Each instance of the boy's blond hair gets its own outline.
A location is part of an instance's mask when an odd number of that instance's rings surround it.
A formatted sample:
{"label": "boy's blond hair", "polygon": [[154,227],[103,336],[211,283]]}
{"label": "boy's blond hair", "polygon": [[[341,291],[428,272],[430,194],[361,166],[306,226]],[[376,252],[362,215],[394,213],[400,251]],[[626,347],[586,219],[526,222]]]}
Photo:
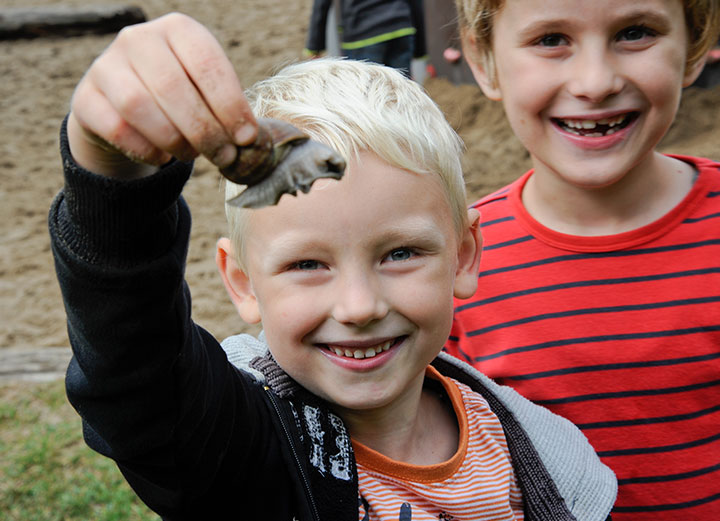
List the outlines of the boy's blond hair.
{"label": "boy's blond hair", "polygon": [[[465,49],[472,59],[480,64],[491,82],[496,87],[495,67],[492,46],[494,16],[504,7],[504,0],[455,0],[460,30],[463,35],[463,42],[467,41],[466,36],[474,36],[476,47],[472,49]],[[682,0],[689,37],[689,41],[686,65],[688,70],[703,60],[708,50],[717,43],[720,30],[720,0]]]}
{"label": "boy's blond hair", "polygon": [[[418,84],[394,69],[381,65],[336,58],[324,58],[297,63],[286,67],[276,74],[254,85],[245,93],[256,117],[281,119],[301,129],[312,138],[331,147],[348,161],[362,151],[370,151],[392,166],[418,173],[436,175],[446,195],[458,235],[467,223],[466,195],[461,165],[462,142],[445,118],[442,112]],[[225,204],[229,231],[238,262],[242,269],[244,262],[243,238],[248,223],[249,211]],[[242,186],[226,182],[226,201],[241,192]]]}

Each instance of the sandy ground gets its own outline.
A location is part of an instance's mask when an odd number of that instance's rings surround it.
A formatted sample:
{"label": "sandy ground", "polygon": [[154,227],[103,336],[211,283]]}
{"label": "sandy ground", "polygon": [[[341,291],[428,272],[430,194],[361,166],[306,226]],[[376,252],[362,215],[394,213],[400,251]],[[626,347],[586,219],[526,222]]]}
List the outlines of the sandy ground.
{"label": "sandy ground", "polygon": [[[0,42],[0,219],[0,348],[56,347],[68,345],[64,311],[52,265],[46,222],[48,207],[62,184],[57,134],[75,85],[92,61],[108,44],[113,36],[84,36],[69,38]],[[147,0],[141,4],[149,19],[174,10],[188,14],[209,26],[229,54],[246,86],[266,76],[282,64],[300,59],[312,0],[208,0],[201,2],[186,0]],[[471,200],[517,178],[529,166],[528,157],[507,126],[501,106],[484,98],[474,85],[455,86],[442,79],[430,79],[424,84],[468,144],[464,163]],[[237,316],[227,299],[216,272],[213,259],[215,242],[225,231],[219,175],[207,162],[200,160],[185,193],[194,213],[194,226],[186,276],[192,290],[195,319],[219,338],[248,329]],[[720,87],[708,90],[693,88],[686,90],[677,121],[662,144],[663,151],[702,155],[720,160]],[[3,0],[3,7],[51,4],[47,1]],[[62,3],[77,6],[87,5],[87,1],[70,0]]]}

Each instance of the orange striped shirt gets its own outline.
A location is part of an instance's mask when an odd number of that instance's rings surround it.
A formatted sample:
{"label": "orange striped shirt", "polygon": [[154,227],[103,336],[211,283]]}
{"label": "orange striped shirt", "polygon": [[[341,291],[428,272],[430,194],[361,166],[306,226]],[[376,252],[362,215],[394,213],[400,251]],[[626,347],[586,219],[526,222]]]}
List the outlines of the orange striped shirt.
{"label": "orange striped shirt", "polygon": [[442,376],[430,366],[428,376],[441,382],[451,401],[457,417],[459,428],[459,447],[452,459],[436,465],[420,466],[394,461],[353,440],[357,464],[360,496],[359,517],[361,521],[384,520],[415,521],[419,520],[518,521],[523,520],[522,496],[516,481],[504,433],[499,420],[489,407],[484,398],[459,382]]}

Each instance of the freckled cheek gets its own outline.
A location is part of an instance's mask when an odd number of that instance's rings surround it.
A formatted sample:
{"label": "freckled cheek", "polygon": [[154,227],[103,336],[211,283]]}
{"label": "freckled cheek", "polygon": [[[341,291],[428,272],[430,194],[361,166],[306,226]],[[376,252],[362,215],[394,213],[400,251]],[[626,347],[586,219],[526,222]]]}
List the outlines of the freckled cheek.
{"label": "freckled cheek", "polygon": [[544,91],[539,87],[530,90],[528,86],[534,85],[539,86],[542,82],[531,80],[523,85],[514,86],[503,94],[503,104],[509,122],[515,134],[521,139],[525,136],[530,135],[538,130],[537,124],[546,115],[548,110],[552,108],[553,98],[551,90]]}
{"label": "freckled cheek", "polygon": [[263,327],[267,330],[273,329],[286,331],[294,337],[302,338],[317,320],[319,301],[310,297],[297,294],[290,294],[286,291],[265,294],[258,300],[263,321]]}
{"label": "freckled cheek", "polygon": [[682,78],[678,77],[676,82],[664,81],[660,80],[663,75],[659,73],[654,77],[659,78],[657,82],[647,82],[646,92],[648,97],[655,105],[656,110],[670,111],[674,114],[679,104],[682,85]]}
{"label": "freckled cheek", "polygon": [[303,336],[309,332],[317,323],[320,317],[324,318],[326,316],[321,312],[321,308],[317,302],[313,302],[306,299],[299,299],[284,303],[281,312],[278,316],[281,321],[280,324],[285,324],[280,327],[292,327],[295,332],[298,336]]}
{"label": "freckled cheek", "polygon": [[525,110],[536,109],[546,103],[554,94],[561,82],[561,74],[557,70],[544,67],[535,60],[507,60],[511,63],[498,70],[498,80],[503,92],[503,99],[512,99],[512,103],[519,105]]}
{"label": "freckled cheek", "polygon": [[648,98],[657,101],[666,101],[670,98],[678,98],[684,77],[685,62],[686,58],[682,49],[668,48],[662,52],[658,51],[652,59],[637,60],[627,64],[626,75],[637,82]]}
{"label": "freckled cheek", "polygon": [[408,311],[408,315],[412,314],[417,321],[443,323],[452,316],[454,271],[447,269],[452,265],[449,261],[446,266],[441,267],[434,272],[423,277],[419,277],[415,280],[401,288],[394,290],[396,295],[403,295],[403,307]]}

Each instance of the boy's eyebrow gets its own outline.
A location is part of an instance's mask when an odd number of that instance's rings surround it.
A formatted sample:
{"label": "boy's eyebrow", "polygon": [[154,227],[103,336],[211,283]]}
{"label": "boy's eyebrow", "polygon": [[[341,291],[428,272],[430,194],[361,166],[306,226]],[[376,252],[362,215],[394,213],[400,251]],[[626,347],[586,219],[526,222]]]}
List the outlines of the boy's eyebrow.
{"label": "boy's eyebrow", "polygon": [[[430,225],[433,220],[415,216],[387,226],[379,230],[375,238],[377,243],[397,241],[419,245],[444,247],[447,243],[447,236],[435,227]],[[297,252],[307,251],[324,247],[324,239],[298,235],[294,233],[278,235],[271,245],[265,245],[277,252],[293,250]]]}
{"label": "boy's eyebrow", "polygon": [[421,219],[417,222],[409,221],[404,221],[401,225],[390,227],[384,231],[380,237],[385,241],[399,240],[418,244],[433,242],[445,242],[446,236],[435,228],[429,228],[423,225]]}
{"label": "boy's eyebrow", "polygon": [[[667,16],[654,9],[648,9],[641,6],[630,6],[626,12],[617,14],[615,24],[620,27],[627,25],[642,23],[648,24],[653,27],[659,30],[663,30],[670,26],[670,21]],[[522,39],[540,34],[544,34],[553,32],[579,25],[573,18],[564,17],[543,18],[541,13],[537,19],[532,21],[518,32],[518,36]]]}
{"label": "boy's eyebrow", "polygon": [[619,24],[625,24],[646,23],[657,29],[669,28],[670,24],[669,17],[655,10],[650,10],[639,8],[636,5],[620,18]]}
{"label": "boy's eyebrow", "polygon": [[550,19],[543,19],[535,20],[525,26],[518,32],[518,36],[521,41],[529,37],[534,37],[540,34],[545,34],[557,31],[561,27],[567,27],[569,20],[566,18],[554,18]]}

